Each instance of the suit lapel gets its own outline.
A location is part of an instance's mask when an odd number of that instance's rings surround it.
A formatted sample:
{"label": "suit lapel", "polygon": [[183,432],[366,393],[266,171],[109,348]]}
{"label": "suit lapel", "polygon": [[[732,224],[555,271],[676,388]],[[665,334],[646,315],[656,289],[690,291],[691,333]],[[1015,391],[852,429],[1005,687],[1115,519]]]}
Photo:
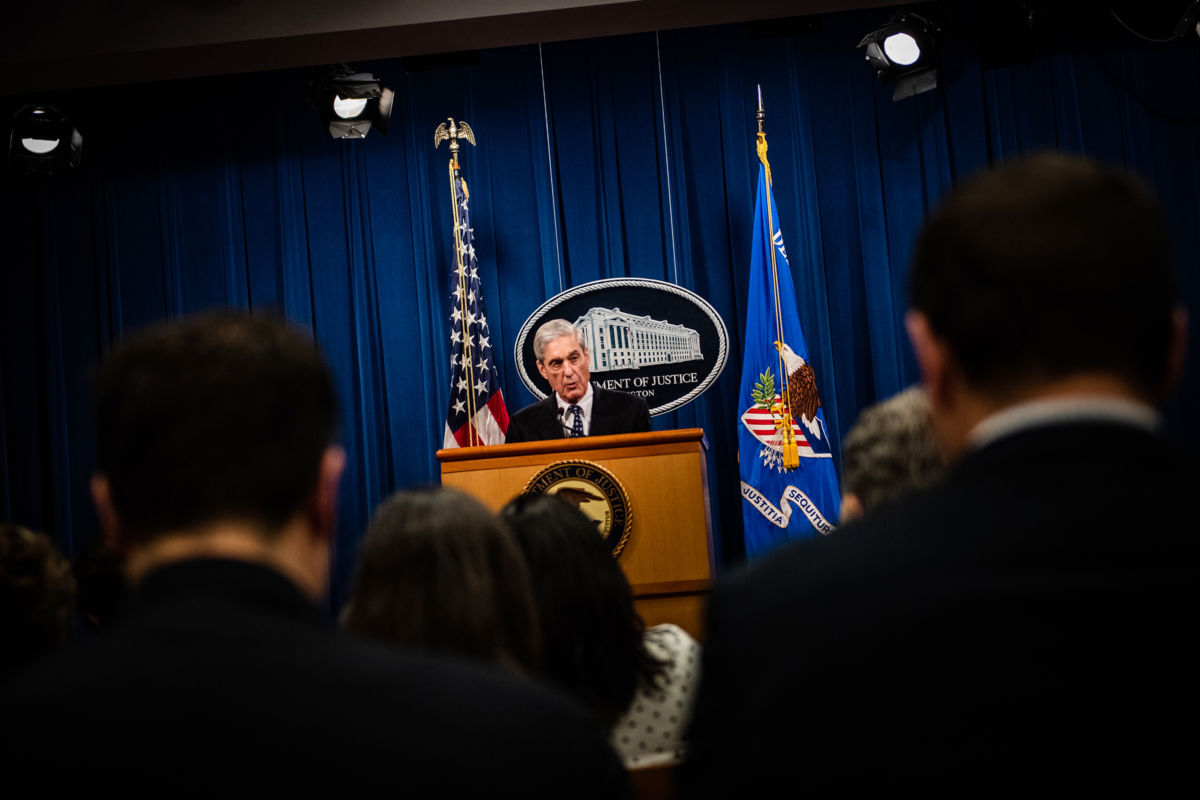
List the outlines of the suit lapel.
{"label": "suit lapel", "polygon": [[553,393],[542,402],[545,404],[545,411],[543,417],[545,423],[544,438],[551,439],[559,439],[566,438],[557,413],[557,401],[556,397]]}
{"label": "suit lapel", "polygon": [[613,418],[607,405],[607,397],[603,390],[593,384],[592,388],[594,394],[589,435],[607,435],[613,432]]}

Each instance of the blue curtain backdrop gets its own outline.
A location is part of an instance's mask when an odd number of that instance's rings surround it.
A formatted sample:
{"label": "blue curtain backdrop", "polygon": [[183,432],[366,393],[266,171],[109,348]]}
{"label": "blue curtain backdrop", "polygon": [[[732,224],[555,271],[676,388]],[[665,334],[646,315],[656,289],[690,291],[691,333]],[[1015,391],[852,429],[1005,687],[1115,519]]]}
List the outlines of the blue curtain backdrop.
{"label": "blue curtain backdrop", "polygon": [[[214,306],[275,308],[314,331],[336,374],[348,455],[331,597],[334,609],[343,601],[359,539],[374,506],[394,489],[435,481],[449,377],[448,320],[450,246],[447,151],[432,149],[434,128],[449,115],[469,121],[479,142],[463,151],[486,301],[500,346],[496,352],[510,410],[532,401],[512,362],[512,346],[523,319],[549,295],[586,281],[619,275],[675,281],[707,298],[727,321],[732,361],[712,390],[687,407],[655,419],[655,429],[700,426],[708,432],[714,539],[724,565],[742,557],[735,424],[753,210],[755,85],[762,84],[780,224],[789,247],[798,301],[835,445],[862,407],[918,379],[902,327],[909,248],[923,215],[959,177],[1020,153],[1049,148],[1081,153],[1135,170],[1155,186],[1172,218],[1184,297],[1194,313],[1200,308],[1200,122],[1200,50],[1195,41],[1065,50],[1011,66],[984,70],[968,46],[947,43],[939,90],[894,104],[853,47],[881,14],[862,12],[824,17],[815,33],[763,37],[739,25],[484,51],[472,62],[408,72],[403,60],[363,63],[397,90],[391,133],[355,142],[333,142],[301,98],[302,71],[290,71],[65,93],[49,99],[73,116],[86,140],[81,170],[32,184],[5,175],[0,186],[5,254],[0,272],[0,518],[48,531],[70,555],[98,533],[86,488],[92,465],[90,373],[119,337],[155,321]],[[1195,369],[1168,409],[1172,435],[1192,452],[1200,445],[1200,380]]]}

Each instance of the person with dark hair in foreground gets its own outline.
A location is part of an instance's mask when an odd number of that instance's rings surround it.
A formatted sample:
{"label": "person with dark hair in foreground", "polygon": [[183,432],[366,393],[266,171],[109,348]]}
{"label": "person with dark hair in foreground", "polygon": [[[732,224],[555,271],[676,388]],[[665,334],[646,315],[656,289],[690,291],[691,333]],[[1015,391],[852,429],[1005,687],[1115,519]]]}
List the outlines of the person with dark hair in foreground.
{"label": "person with dark hair in foreground", "polygon": [[501,519],[510,527],[529,565],[541,617],[546,677],[583,703],[601,728],[610,733],[611,741],[628,767],[651,766],[676,762],[685,750],[684,734],[699,677],[699,646],[692,637],[675,625],[663,624],[647,629],[634,607],[629,582],[591,521],[569,503],[551,494],[515,497],[501,512]]}
{"label": "person with dark hair in foreground", "polygon": [[45,533],[10,524],[0,524],[0,681],[55,651],[66,643],[71,623],[76,584],[68,563]]}
{"label": "person with dark hair in foreground", "polygon": [[980,792],[1066,790],[1076,794],[1134,788],[1140,796],[1196,783],[1198,686],[1192,634],[1200,607],[1200,564],[1195,473],[1162,437],[1155,407],[1171,389],[1181,369],[1185,319],[1174,292],[1165,220],[1148,190],[1127,175],[1070,157],[1041,156],[1014,161],[963,185],[928,219],[915,245],[908,326],[942,446],[954,461],[942,482],[829,535],[792,544],[715,586],[708,611],[704,674],[683,778],[686,795],[726,797],[745,789],[748,778],[799,795],[809,789]]}
{"label": "person with dark hair in foreground", "polygon": [[335,443],[335,396],[330,374],[312,338],[274,318],[206,313],[150,329],[120,345],[101,367],[98,380],[98,469],[92,489],[105,534],[123,553],[135,594],[117,624],[8,685],[0,696],[1,745],[11,786],[54,774],[56,787],[147,789],[166,795],[250,791],[359,793],[366,789],[418,796],[481,796],[488,794],[622,796],[629,788],[619,760],[576,705],[507,670],[359,641],[321,625],[313,604],[325,593],[338,483],[346,457]]}
{"label": "person with dark hair in foreground", "polygon": [[342,617],[342,626],[348,632],[377,640],[492,661],[532,674],[539,668],[540,643],[536,608],[525,561],[507,529],[481,502],[463,492],[445,487],[397,492],[377,509],[361,545],[350,598]]}

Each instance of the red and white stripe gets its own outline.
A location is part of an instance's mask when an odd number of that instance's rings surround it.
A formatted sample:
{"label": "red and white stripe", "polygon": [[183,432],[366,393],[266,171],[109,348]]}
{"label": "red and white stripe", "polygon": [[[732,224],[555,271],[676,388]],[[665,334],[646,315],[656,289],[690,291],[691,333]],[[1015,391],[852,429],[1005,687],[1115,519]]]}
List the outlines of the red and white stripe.
{"label": "red and white stripe", "polygon": [[[776,423],[776,417],[769,409],[765,409],[758,406],[752,406],[743,413],[741,420],[748,430],[763,444],[778,450],[782,448]],[[802,453],[813,453],[804,433],[798,424],[797,420],[793,417],[791,421],[797,445]],[[781,398],[776,396],[775,403],[779,402]]]}

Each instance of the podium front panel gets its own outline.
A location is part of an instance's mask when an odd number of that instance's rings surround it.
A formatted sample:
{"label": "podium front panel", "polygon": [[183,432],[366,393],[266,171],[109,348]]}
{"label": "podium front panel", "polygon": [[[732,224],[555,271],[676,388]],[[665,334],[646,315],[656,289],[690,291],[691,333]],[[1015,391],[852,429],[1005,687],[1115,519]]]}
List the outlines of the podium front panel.
{"label": "podium front panel", "polygon": [[517,496],[540,470],[557,462],[582,460],[601,465],[620,482],[629,498],[632,522],[630,534],[618,558],[633,588],[635,603],[648,625],[671,621],[699,637],[699,620],[712,575],[710,514],[702,430],[693,430],[583,438],[576,440],[438,451],[443,485],[455,487],[475,496],[495,511]]}

